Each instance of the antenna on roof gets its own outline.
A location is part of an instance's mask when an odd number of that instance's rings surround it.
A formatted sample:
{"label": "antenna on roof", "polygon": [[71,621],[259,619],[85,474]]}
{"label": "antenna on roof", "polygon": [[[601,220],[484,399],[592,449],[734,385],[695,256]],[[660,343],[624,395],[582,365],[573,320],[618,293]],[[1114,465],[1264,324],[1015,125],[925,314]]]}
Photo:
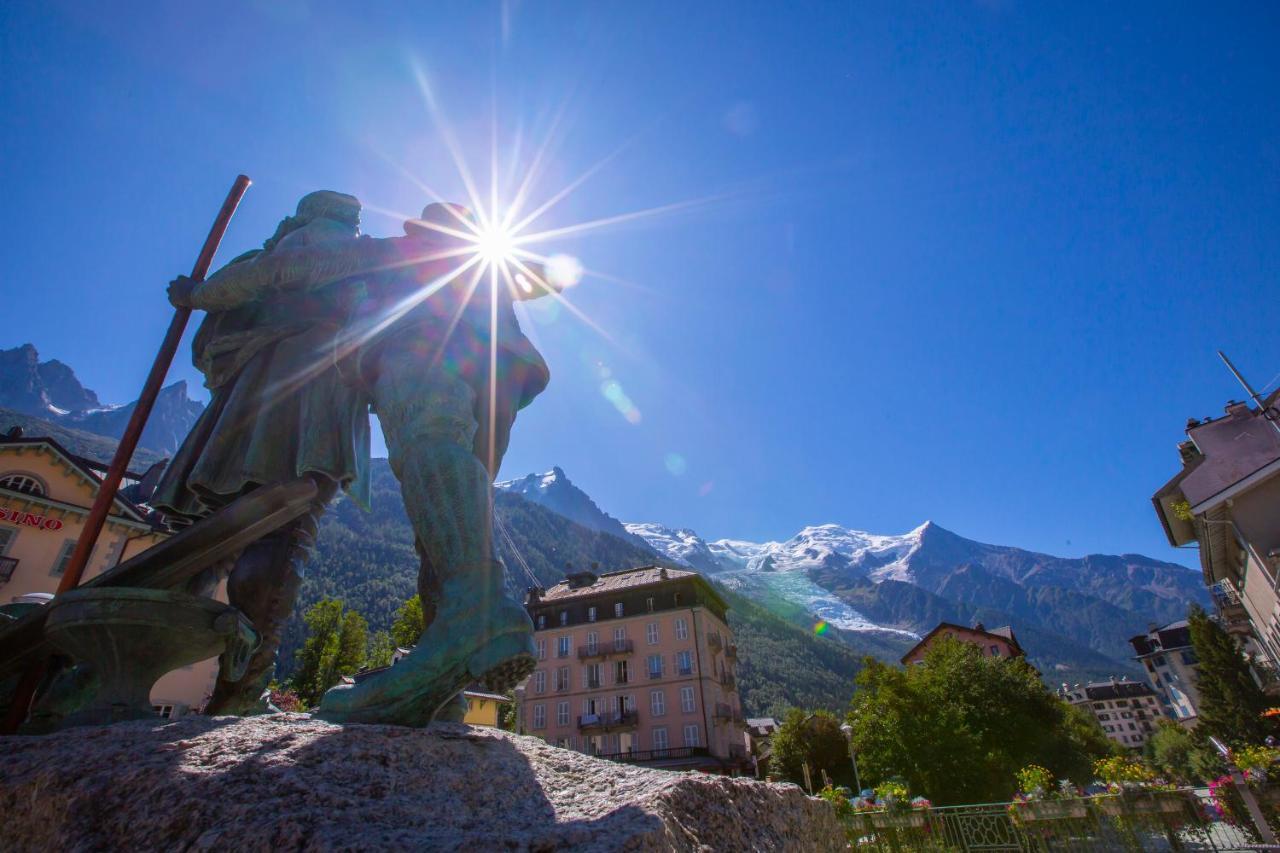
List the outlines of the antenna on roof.
{"label": "antenna on roof", "polygon": [[1258,407],[1259,411],[1277,433],[1280,433],[1280,412],[1273,407],[1264,406],[1264,401],[1235,367],[1223,351],[1218,350],[1218,355]]}

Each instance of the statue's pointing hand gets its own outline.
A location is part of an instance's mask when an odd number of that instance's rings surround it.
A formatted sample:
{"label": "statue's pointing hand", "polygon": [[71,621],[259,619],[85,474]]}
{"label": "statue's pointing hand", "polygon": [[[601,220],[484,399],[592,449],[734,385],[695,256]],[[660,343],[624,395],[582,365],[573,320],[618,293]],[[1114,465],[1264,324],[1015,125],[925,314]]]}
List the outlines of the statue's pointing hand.
{"label": "statue's pointing hand", "polygon": [[178,308],[192,308],[192,294],[198,283],[188,276],[180,275],[168,284],[168,297],[171,304]]}

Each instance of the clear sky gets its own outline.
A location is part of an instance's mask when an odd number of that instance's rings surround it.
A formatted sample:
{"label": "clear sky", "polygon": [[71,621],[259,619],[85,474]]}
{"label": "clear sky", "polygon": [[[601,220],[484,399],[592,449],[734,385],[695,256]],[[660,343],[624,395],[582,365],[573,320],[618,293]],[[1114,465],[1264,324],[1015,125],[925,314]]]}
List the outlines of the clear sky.
{"label": "clear sky", "polygon": [[[463,186],[421,92],[422,73],[487,192],[491,141],[496,137],[503,196],[550,138],[533,199],[543,200],[606,161],[539,222],[550,229],[688,201],[673,211],[566,236],[554,246],[610,277],[588,277],[569,298],[605,335],[561,309],[525,318],[554,373],[550,389],[520,416],[503,477],[560,466],[616,517],[691,527],[708,538],[783,539],[805,525],[829,522],[897,534],[930,519],[968,537],[1066,555],[1135,551],[1195,565],[1195,555],[1167,548],[1148,498],[1174,471],[1185,418],[1215,414],[1240,391],[1213,353],[1224,347],[1255,384],[1275,383],[1280,168],[1275,8],[1269,4],[820,3],[261,3],[247,4],[4,3],[0,8],[2,348],[30,341],[112,402],[133,399],[169,317],[164,284],[189,266],[235,173],[255,178],[219,258],[259,244],[305,192],[322,187],[353,192],[366,203],[365,231],[390,236],[428,200],[419,182],[465,201]],[[171,376],[199,382],[185,348]]]}

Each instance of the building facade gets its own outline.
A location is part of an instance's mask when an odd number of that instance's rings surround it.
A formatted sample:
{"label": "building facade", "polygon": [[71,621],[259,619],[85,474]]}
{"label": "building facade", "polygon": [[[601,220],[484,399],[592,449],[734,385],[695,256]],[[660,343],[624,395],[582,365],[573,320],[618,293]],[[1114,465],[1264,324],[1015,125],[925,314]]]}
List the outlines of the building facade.
{"label": "building facade", "polygon": [[[54,593],[75,546],[106,467],[100,463],[73,454],[55,440],[43,437],[26,437],[15,431],[0,438],[0,606],[21,601],[45,601]],[[116,500],[81,580],[85,582],[152,546],[170,535],[147,508],[128,499],[127,490]],[[152,689],[151,700],[158,714],[167,717],[201,709],[212,692],[216,671],[216,657],[164,675]],[[142,480],[141,475],[129,474],[129,484]],[[219,589],[220,599],[225,601],[225,590]]]}
{"label": "building facade", "polygon": [[1059,691],[1060,698],[1086,711],[1095,718],[1108,738],[1128,749],[1140,750],[1155,731],[1158,720],[1165,718],[1160,697],[1151,686],[1140,682],[1113,679],[1103,682],[1094,682],[1069,688],[1065,684]]}
{"label": "building facade", "polygon": [[1213,596],[1223,626],[1236,637],[1261,686],[1276,695],[1280,692],[1280,597],[1276,594],[1280,575],[1280,411],[1276,407],[1279,390],[1263,401],[1261,409],[1230,401],[1222,418],[1188,421],[1185,440],[1178,446],[1183,468],[1151,498],[1171,546],[1197,546],[1204,580]]}
{"label": "building facade", "polygon": [[521,730],[559,746],[614,760],[734,773],[750,768],[743,736],[745,726],[736,681],[737,649],[726,621],[726,604],[697,572],[648,567],[603,574],[576,573],[547,590],[532,589],[525,604],[535,626],[538,667],[522,687],[519,718]]}
{"label": "building facade", "polygon": [[1128,640],[1136,651],[1136,658],[1143,666],[1148,682],[1161,697],[1171,718],[1189,729],[1197,723],[1199,702],[1198,681],[1198,662],[1191,644],[1189,626],[1185,619],[1154,629]]}
{"label": "building facade", "polygon": [[1011,627],[1007,626],[989,630],[980,622],[971,627],[967,627],[947,622],[942,622],[928,633],[902,657],[901,662],[905,665],[920,664],[931,647],[945,637],[950,637],[961,642],[976,646],[987,656],[1004,658],[1025,657],[1025,653],[1019,644]]}

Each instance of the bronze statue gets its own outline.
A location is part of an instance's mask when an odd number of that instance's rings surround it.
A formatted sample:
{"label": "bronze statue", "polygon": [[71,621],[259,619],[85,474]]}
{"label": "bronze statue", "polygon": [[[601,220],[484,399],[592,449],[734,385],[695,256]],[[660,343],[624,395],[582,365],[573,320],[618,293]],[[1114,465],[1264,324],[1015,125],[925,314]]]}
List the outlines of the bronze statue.
{"label": "bronze statue", "polygon": [[[169,465],[153,497],[152,504],[181,519],[197,520],[256,487],[308,475],[320,486],[311,512],[245,549],[235,561],[227,582],[229,602],[248,617],[263,638],[243,675],[234,681],[221,671],[206,713],[246,713],[268,709],[261,699],[272,673],[284,626],[292,611],[314,543],[319,516],[340,485],[362,505],[368,505],[369,428],[368,399],[358,385],[343,374],[336,343],[349,313],[337,292],[320,293],[273,287],[262,277],[262,261],[277,252],[301,253],[320,245],[354,242],[359,235],[360,203],[352,196],[320,190],[301,199],[295,216],[284,219],[262,250],[241,255],[197,288],[181,277],[171,287],[172,301],[209,312],[193,342],[194,362],[204,375],[213,398]],[[211,587],[218,577],[206,574],[199,585]]]}
{"label": "bronze statue", "polygon": [[[521,331],[512,307],[513,299],[542,297],[553,290],[536,264],[526,270],[536,284],[512,292],[504,281],[458,271],[466,259],[466,241],[455,236],[471,214],[458,205],[428,205],[420,219],[406,222],[404,238],[371,239],[349,228],[337,239],[280,240],[252,258],[239,259],[198,287],[175,281],[173,301],[225,312],[196,355],[216,391],[226,385],[228,402],[243,380],[262,386],[229,435],[247,429],[263,443],[212,442],[220,416],[198,425],[175,466],[164,505],[183,512],[183,488],[206,506],[229,493],[209,488],[197,455],[212,447],[209,469],[240,465],[240,451],[262,450],[281,477],[307,472],[358,492],[362,468],[356,453],[351,466],[303,464],[298,452],[317,429],[341,437],[333,451],[345,450],[354,413],[370,400],[384,425],[392,468],[400,482],[420,557],[419,588],[428,625],[414,651],[394,667],[353,686],[333,688],[320,704],[319,716],[338,721],[423,724],[473,679],[503,690],[534,668],[531,624],[523,608],[503,594],[503,569],[492,544],[492,485],[517,412],[545,388],[549,375],[544,361]],[[231,573],[266,578],[270,591],[249,581],[241,586],[272,601],[257,608],[270,623],[295,592],[319,505],[306,524],[289,533],[284,549],[270,550],[255,564],[248,548]],[[297,420],[278,421],[262,413],[293,394],[306,399],[324,395],[343,404],[323,415],[300,408]],[[224,372],[216,361],[213,341],[226,341],[233,360]],[[273,657],[279,633],[260,625],[246,600],[246,612],[275,643],[261,653]],[[247,354],[232,341],[257,341],[264,336],[272,340]],[[234,693],[244,699],[257,687],[246,680]],[[259,479],[233,479],[232,486],[251,489]],[[264,384],[249,370],[261,358]],[[328,353],[328,361],[316,361],[317,350]]]}

